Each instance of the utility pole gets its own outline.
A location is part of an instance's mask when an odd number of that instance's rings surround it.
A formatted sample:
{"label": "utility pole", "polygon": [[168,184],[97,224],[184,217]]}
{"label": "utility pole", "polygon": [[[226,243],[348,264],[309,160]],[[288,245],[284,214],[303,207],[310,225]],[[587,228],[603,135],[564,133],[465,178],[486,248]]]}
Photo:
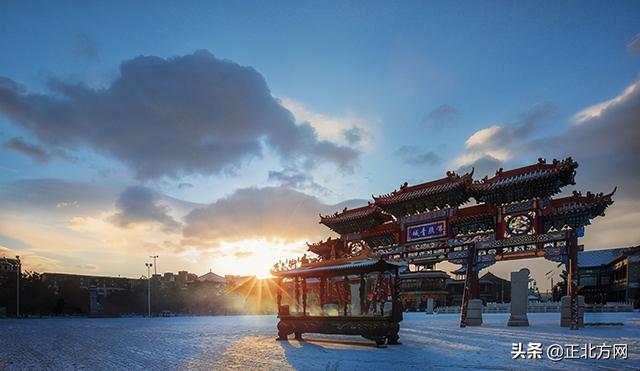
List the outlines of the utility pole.
{"label": "utility pole", "polygon": [[148,256],[153,259],[154,271],[154,275],[157,274],[157,266],[156,259],[160,257],[157,255],[153,255],[155,256]]}
{"label": "utility pole", "polygon": [[16,317],[20,319],[20,283],[21,267],[20,256],[16,256],[17,263],[16,284],[17,284],[16,289]]}
{"label": "utility pole", "polygon": [[148,274],[147,278],[148,284],[148,316],[150,319],[151,315],[151,289],[150,282],[151,284],[150,268],[154,265],[151,263],[145,263],[146,268],[147,266]]}

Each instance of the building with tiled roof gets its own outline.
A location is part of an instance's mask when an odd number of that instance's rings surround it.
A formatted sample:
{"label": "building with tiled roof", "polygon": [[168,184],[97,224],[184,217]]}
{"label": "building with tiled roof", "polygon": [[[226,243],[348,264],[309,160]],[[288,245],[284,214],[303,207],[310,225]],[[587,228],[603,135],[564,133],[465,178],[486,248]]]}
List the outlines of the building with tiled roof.
{"label": "building with tiled roof", "polygon": [[640,246],[620,248],[582,251],[578,253],[580,294],[584,296],[587,303],[621,302],[632,302],[635,308],[640,308]]}
{"label": "building with tiled roof", "polygon": [[602,193],[594,194],[589,192],[584,196],[579,192],[574,191],[571,196],[550,200],[548,206],[541,211],[544,218],[544,231],[548,231],[553,228],[559,230],[566,226],[576,229],[590,224],[592,219],[598,216],[603,216],[607,207],[613,204],[612,196],[615,192],[615,188],[614,191],[606,195]]}
{"label": "building with tiled roof", "polygon": [[410,186],[405,182],[399,189],[387,194],[374,197],[375,203],[383,210],[393,215],[398,219],[404,216],[431,210],[449,207],[456,207],[467,202],[469,198],[466,190],[472,181],[473,172],[465,174],[461,176],[453,172],[447,172],[447,176],[443,178],[433,181]]}
{"label": "building with tiled roof", "polygon": [[214,273],[211,270],[205,274],[198,277],[197,281],[199,282],[203,282],[218,283],[222,284],[226,283],[226,279],[223,277]]}
{"label": "building with tiled roof", "polygon": [[578,164],[570,158],[560,161],[555,159],[550,165],[543,159],[539,159],[537,164],[506,171],[500,168],[492,178],[487,177],[470,185],[468,191],[472,197],[481,202],[498,205],[528,199],[549,197],[559,193],[564,186],[575,184],[574,177]]}
{"label": "building with tiled roof", "polygon": [[351,209],[344,208],[341,212],[337,212],[332,215],[320,216],[320,223],[325,225],[337,233],[344,234],[362,231],[392,220],[391,216],[383,212],[381,208],[377,205],[373,203],[369,203],[368,205]]}

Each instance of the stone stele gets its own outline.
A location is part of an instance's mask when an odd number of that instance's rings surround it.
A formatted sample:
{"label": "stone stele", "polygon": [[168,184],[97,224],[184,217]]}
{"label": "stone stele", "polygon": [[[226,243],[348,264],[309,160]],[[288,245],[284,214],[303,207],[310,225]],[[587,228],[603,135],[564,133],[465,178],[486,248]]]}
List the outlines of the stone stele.
{"label": "stone stele", "polygon": [[511,314],[508,322],[508,326],[529,326],[527,314],[528,306],[528,282],[530,271],[526,268],[516,272],[511,272]]}

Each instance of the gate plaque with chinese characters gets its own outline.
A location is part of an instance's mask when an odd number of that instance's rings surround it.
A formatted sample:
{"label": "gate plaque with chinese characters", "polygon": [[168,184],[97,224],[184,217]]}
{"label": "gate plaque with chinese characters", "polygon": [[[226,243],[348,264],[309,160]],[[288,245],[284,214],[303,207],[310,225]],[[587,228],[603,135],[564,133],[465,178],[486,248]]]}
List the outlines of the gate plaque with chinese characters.
{"label": "gate plaque with chinese characters", "polygon": [[410,226],[407,229],[407,242],[411,242],[416,241],[429,239],[446,237],[446,222],[443,220],[440,221],[427,223]]}

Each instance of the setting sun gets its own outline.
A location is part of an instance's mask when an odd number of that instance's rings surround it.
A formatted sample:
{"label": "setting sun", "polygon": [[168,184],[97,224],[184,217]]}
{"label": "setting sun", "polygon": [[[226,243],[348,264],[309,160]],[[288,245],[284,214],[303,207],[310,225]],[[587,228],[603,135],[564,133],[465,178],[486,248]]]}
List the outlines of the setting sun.
{"label": "setting sun", "polygon": [[234,243],[226,243],[222,244],[219,250],[222,256],[214,258],[209,261],[209,266],[203,266],[200,268],[204,271],[211,269],[215,272],[221,272],[226,274],[246,276],[251,275],[261,278],[266,278],[271,277],[270,270],[275,262],[280,260],[298,257],[306,251],[307,247],[304,241],[287,242],[281,241],[273,241],[265,239],[254,239],[252,240],[246,240]]}

